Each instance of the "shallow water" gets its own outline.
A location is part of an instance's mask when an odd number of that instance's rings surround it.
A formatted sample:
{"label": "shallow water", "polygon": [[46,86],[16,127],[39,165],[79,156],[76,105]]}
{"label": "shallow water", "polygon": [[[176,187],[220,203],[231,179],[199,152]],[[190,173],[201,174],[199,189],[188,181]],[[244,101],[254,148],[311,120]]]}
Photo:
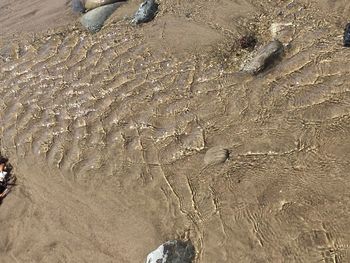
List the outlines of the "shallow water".
{"label": "shallow water", "polygon": [[[345,1],[222,1],[197,1],[160,1],[161,11],[153,22],[134,28],[122,17],[139,4],[135,0],[116,13],[100,33],[91,36],[75,25],[27,36],[17,36],[11,41],[2,38],[0,49],[0,91],[1,152],[10,158],[20,185],[1,204],[0,220],[3,225],[0,254],[8,262],[144,262],[146,254],[168,239],[190,237],[197,249],[197,262],[349,262],[350,223],[349,160],[349,68],[347,62],[348,49],[342,47],[342,35],[350,4]],[[253,77],[238,72],[249,51],[240,51],[235,41],[247,32],[254,31],[261,45],[271,39],[269,28],[272,22],[293,23],[291,41],[282,60],[264,73]],[[223,164],[206,166],[204,162],[205,151],[214,146],[222,146],[230,150],[230,158]]]}

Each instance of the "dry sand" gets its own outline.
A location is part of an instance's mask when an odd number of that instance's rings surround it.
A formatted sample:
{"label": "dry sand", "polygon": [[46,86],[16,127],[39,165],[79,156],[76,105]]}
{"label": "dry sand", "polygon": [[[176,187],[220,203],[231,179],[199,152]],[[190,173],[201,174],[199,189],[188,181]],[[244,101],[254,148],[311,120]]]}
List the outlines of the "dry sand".
{"label": "dry sand", "polygon": [[[154,21],[138,27],[131,27],[125,16],[131,16],[140,1],[130,1],[115,12],[101,32],[92,35],[79,28],[76,15],[71,14],[69,1],[1,0],[0,5],[0,125],[1,153],[9,157],[20,184],[3,201],[0,207],[0,262],[144,262],[146,254],[168,239],[190,237],[197,249],[196,263],[237,262],[308,262],[350,263],[350,190],[350,139],[349,50],[342,47],[342,33],[350,13],[350,4],[348,0],[294,1],[265,1],[243,0],[187,1],[159,0],[160,12]],[[282,61],[266,72],[254,77],[239,73],[238,68],[250,53],[239,48],[236,40],[248,33],[256,34],[260,46],[271,39],[269,28],[272,22],[292,23],[291,42]],[[205,166],[204,155],[209,148],[222,145],[230,151],[230,158],[225,163]]]}

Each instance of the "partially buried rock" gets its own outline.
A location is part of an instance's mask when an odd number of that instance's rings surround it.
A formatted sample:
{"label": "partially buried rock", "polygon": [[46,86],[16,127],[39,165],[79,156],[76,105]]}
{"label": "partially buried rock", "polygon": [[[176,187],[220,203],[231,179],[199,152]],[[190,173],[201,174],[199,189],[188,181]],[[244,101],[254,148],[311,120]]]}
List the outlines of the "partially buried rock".
{"label": "partially buried rock", "polygon": [[85,8],[84,6],[85,4],[85,0],[72,0],[72,8],[73,12],[78,13],[83,13],[85,12]]}
{"label": "partially buried rock", "polygon": [[88,12],[81,17],[80,21],[85,28],[92,32],[96,32],[100,30],[104,24],[104,23],[109,17],[121,4],[122,3],[113,3],[115,4],[111,4],[99,7]]}
{"label": "partially buried rock", "polygon": [[283,53],[284,49],[283,45],[280,41],[276,40],[274,40],[269,43],[261,48],[257,52],[253,58],[243,65],[242,70],[243,71],[252,74],[256,74],[262,71],[275,62]]}
{"label": "partially buried rock", "polygon": [[158,3],[155,2],[155,0],[145,0],[140,6],[134,17],[132,21],[133,24],[138,24],[148,22],[152,20],[155,16],[158,10]]}
{"label": "partially buried rock", "polygon": [[224,162],[228,159],[229,155],[229,151],[227,149],[220,147],[217,146],[217,147],[210,148],[206,153],[204,157],[204,162],[206,165],[210,165],[219,164]]}
{"label": "partially buried rock", "polygon": [[102,6],[115,3],[118,2],[125,1],[123,0],[86,0],[85,2],[85,6],[86,10],[89,10]]}
{"label": "partially buried rock", "polygon": [[350,47],[350,23],[348,23],[345,28],[344,35],[344,40],[343,38],[344,46],[345,47]]}
{"label": "partially buried rock", "polygon": [[195,256],[195,251],[194,247],[190,241],[174,240],[173,241],[169,241],[163,244],[156,249],[147,256],[146,263],[191,263]]}

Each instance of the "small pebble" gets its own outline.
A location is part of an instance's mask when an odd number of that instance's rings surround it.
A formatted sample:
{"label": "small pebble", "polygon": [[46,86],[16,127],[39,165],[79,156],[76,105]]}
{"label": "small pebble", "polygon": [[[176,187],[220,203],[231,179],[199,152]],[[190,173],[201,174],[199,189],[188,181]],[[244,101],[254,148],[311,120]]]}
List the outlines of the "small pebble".
{"label": "small pebble", "polygon": [[217,146],[209,149],[206,153],[204,157],[204,163],[207,165],[219,164],[225,162],[229,157],[229,152],[227,149]]}

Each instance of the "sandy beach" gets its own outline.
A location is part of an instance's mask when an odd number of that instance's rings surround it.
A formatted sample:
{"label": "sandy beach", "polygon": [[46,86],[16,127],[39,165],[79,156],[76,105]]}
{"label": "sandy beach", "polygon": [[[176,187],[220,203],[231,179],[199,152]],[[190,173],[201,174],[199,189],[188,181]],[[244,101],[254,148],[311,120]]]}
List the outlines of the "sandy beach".
{"label": "sandy beach", "polygon": [[[51,262],[145,263],[147,254],[167,240],[190,239],[196,249],[195,263],[237,262],[350,263],[350,139],[350,75],[348,63],[350,48],[342,47],[344,28],[350,20],[350,2],[346,0],[290,0],[286,1],[228,0],[159,0],[159,11],[153,21],[133,27],[129,21],[142,1],[130,0],[115,11],[98,33],[92,34],[79,24],[79,15],[72,12],[71,1],[1,0],[0,9],[0,154],[9,158],[18,184],[0,205],[0,262]],[[284,45],[284,54],[276,64],[256,76],[239,71],[257,49],[277,37]],[[223,162],[214,163],[205,153],[214,147],[227,150],[229,157]],[[254,36],[258,42],[253,49],[241,48],[242,36]]]}

